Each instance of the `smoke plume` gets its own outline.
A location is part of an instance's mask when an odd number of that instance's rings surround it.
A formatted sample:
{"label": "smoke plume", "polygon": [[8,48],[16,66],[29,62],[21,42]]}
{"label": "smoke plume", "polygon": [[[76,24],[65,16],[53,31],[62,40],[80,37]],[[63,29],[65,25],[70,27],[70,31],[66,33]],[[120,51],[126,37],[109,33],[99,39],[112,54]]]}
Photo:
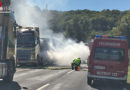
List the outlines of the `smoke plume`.
{"label": "smoke plume", "polygon": [[[40,6],[36,6],[29,4],[28,0],[12,0],[11,8],[14,12],[16,18],[16,22],[20,25],[22,26],[26,26],[30,27],[32,26],[36,26],[40,28],[40,37],[42,38],[46,38],[48,39],[47,44],[47,49],[44,49],[42,52],[43,59],[45,55],[49,60],[50,60],[56,64],[61,65],[70,65],[70,64],[74,58],[80,57],[83,60],[87,60],[87,58],[89,54],[89,50],[87,46],[82,42],[78,43],[75,41],[71,39],[66,39],[62,33],[55,33],[51,30],[50,30],[48,22],[52,18],[50,13],[49,10],[41,10]],[[56,2],[53,6],[53,3],[48,3],[51,7],[51,9],[56,6],[57,6],[56,4],[57,2],[60,7],[57,8],[59,8],[66,5],[63,5],[65,0],[56,0]],[[36,0],[34,1],[36,2]],[[37,0],[38,1],[40,0]]]}

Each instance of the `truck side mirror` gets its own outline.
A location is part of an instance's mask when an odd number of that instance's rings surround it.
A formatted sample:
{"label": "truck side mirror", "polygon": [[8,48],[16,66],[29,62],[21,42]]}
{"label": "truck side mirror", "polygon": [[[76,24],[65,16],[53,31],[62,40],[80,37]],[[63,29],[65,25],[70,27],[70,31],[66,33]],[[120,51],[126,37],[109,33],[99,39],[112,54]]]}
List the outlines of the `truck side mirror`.
{"label": "truck side mirror", "polygon": [[17,36],[17,28],[18,24],[16,22],[12,25],[14,25],[14,35],[16,39]]}

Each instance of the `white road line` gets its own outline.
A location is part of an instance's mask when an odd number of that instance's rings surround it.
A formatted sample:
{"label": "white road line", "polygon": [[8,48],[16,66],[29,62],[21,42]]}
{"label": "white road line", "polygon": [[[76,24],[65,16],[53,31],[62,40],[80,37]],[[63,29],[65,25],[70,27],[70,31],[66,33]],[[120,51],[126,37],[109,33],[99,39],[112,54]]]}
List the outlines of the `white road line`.
{"label": "white road line", "polygon": [[46,84],[41,87],[35,90],[41,90],[45,88],[51,84]]}
{"label": "white road line", "polygon": [[31,69],[21,69],[17,68],[16,71],[17,73],[23,71],[27,71]]}
{"label": "white road line", "polygon": [[66,73],[69,74],[73,72],[73,70],[68,72]]}
{"label": "white road line", "polygon": [[17,73],[14,77],[16,78],[28,75],[29,74],[36,73],[41,71],[43,70],[29,70],[29,71],[21,73]]}

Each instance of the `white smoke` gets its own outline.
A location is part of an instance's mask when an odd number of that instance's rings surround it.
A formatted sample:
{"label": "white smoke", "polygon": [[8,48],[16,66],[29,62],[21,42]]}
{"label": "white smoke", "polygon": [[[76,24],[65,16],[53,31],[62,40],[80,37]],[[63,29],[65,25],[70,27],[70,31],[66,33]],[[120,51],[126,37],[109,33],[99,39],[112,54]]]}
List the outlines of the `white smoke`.
{"label": "white smoke", "polygon": [[[85,46],[85,44],[83,42],[77,43],[74,41],[73,40],[64,38],[63,34],[59,34],[61,35],[57,34],[59,35],[52,37],[54,40],[52,41],[50,41],[49,46],[50,47],[52,48],[47,52],[47,53],[51,60],[55,60],[56,62],[56,64],[61,65],[70,65],[70,64],[72,61],[73,60],[78,57],[80,57],[82,61],[87,60],[89,54],[89,50],[87,46]],[[53,41],[55,40],[56,44],[54,46]]]}
{"label": "white smoke", "polygon": [[[17,23],[22,26],[29,26],[27,27],[35,26],[40,27],[40,37],[45,38],[45,37],[49,38],[48,45],[49,49],[47,50],[46,54],[49,58],[51,60],[55,62],[56,64],[61,65],[70,65],[70,64],[74,58],[80,57],[82,60],[86,60],[89,55],[89,50],[88,48],[83,42],[77,43],[73,40],[71,39],[66,39],[62,33],[58,34],[57,33],[53,33],[52,30],[49,29],[48,21],[52,18],[49,12],[49,10],[42,10],[37,6],[30,5],[30,4],[26,2],[29,0],[12,0],[11,9],[14,10]],[[64,0],[56,0],[56,2],[62,6],[64,6]],[[51,8],[55,6],[51,2]]]}
{"label": "white smoke", "polygon": [[41,35],[40,34],[41,38],[43,36],[42,34],[46,34],[50,33],[50,30],[46,30],[50,28],[48,26],[48,22],[50,15],[49,17],[49,13],[48,11],[44,11],[44,12],[37,6],[31,6],[27,1],[29,0],[12,0],[11,7],[11,8],[14,12],[16,19],[17,23],[22,26],[32,27],[36,26],[34,27],[39,27],[41,31]]}

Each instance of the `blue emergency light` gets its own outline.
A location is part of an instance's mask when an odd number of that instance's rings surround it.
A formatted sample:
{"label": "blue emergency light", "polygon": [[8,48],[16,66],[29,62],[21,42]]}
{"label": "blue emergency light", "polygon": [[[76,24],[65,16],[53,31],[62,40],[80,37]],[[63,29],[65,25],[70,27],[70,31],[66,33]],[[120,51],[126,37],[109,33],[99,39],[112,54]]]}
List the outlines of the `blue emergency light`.
{"label": "blue emergency light", "polygon": [[127,39],[127,37],[123,36],[113,36],[101,35],[96,35],[96,38],[111,38],[115,39],[113,38],[118,39]]}
{"label": "blue emergency light", "polygon": [[96,38],[102,38],[102,35],[96,35]]}
{"label": "blue emergency light", "polygon": [[128,38],[124,36],[120,36],[120,39],[126,39]]}

